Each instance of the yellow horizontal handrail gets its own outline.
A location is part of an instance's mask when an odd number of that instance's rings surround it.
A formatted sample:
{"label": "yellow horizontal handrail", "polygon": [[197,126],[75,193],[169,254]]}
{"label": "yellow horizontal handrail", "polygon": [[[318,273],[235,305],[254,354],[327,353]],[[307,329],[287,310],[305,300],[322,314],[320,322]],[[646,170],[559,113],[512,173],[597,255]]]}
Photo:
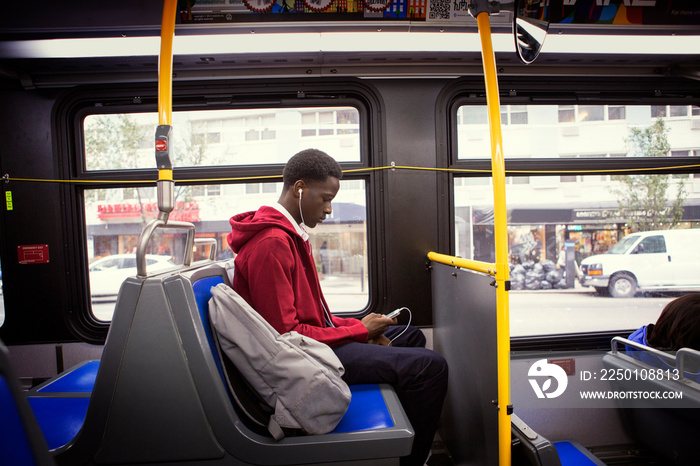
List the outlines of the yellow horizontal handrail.
{"label": "yellow horizontal handrail", "polygon": [[497,272],[496,264],[462,258],[433,252],[428,252],[428,258],[432,261],[471,270],[488,274],[495,277]]}
{"label": "yellow horizontal handrail", "polygon": [[[399,170],[416,170],[455,173],[492,173],[492,169],[467,169],[407,166],[381,166],[342,170],[345,173],[359,173],[376,171]],[[116,184],[155,183],[157,180],[107,180],[103,179],[87,180],[53,179],[25,178],[15,177],[5,174],[0,179],[8,183],[12,181],[20,181],[54,183],[69,183],[77,184],[81,183],[106,184],[112,183]],[[605,174],[625,172],[629,172],[630,168],[618,169],[576,170],[506,170],[506,175],[517,174],[548,174],[557,175],[577,173],[578,174]],[[177,179],[177,183],[209,182],[214,183],[232,181],[263,180],[281,179],[283,175],[262,175],[260,176],[232,177],[189,179]],[[635,172],[646,172],[672,170],[684,168],[700,168],[700,164],[692,165],[664,166],[663,167],[641,168],[634,169]]]}

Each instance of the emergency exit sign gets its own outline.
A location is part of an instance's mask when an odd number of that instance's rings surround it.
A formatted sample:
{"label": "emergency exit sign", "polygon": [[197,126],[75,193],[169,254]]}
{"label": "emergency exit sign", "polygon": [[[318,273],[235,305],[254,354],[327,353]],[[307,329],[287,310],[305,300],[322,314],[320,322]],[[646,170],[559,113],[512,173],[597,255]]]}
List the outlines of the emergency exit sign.
{"label": "emergency exit sign", "polygon": [[17,248],[19,264],[40,264],[49,262],[49,250],[47,244],[42,244],[38,245],[19,245]]}

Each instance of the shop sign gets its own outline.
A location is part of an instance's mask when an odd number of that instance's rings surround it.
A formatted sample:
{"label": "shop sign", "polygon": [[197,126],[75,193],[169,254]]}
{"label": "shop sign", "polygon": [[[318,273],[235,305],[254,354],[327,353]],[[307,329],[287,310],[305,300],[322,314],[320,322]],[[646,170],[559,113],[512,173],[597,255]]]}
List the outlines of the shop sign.
{"label": "shop sign", "polygon": [[[636,218],[652,217],[652,213],[645,210],[634,210],[626,209],[622,210],[618,209],[583,209],[579,210],[574,210],[574,220],[598,220],[613,219]],[[668,207],[660,213],[667,214],[670,212],[671,208]]]}
{"label": "shop sign", "polygon": [[[128,203],[100,204],[97,206],[98,210],[98,218],[102,220],[110,220],[119,219],[127,221],[134,219],[140,218],[143,211],[147,219],[155,218],[159,212],[158,205],[155,201],[150,203]],[[168,218],[175,221],[200,222],[199,209],[197,201],[188,201],[186,202],[178,201]]]}
{"label": "shop sign", "polygon": [[619,218],[621,214],[620,213],[619,209],[584,209],[580,210],[574,210],[574,219],[584,219],[593,220],[613,218]]}

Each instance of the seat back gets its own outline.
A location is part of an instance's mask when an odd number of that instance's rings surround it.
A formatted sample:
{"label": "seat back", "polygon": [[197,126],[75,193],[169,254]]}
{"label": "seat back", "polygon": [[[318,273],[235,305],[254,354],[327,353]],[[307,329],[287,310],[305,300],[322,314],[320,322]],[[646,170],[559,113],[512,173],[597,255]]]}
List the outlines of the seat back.
{"label": "seat back", "polygon": [[266,404],[232,362],[221,350],[217,334],[212,325],[209,313],[209,301],[212,296],[211,289],[219,284],[223,283],[230,286],[230,284],[226,270],[222,266],[214,265],[203,269],[198,270],[190,277],[200,317],[204,327],[212,354],[223,382],[227,388],[229,396],[235,403],[235,407],[239,410],[239,414],[243,414],[242,419],[249,421],[247,426],[259,433],[267,434],[266,427],[274,410]]}
{"label": "seat back", "polygon": [[49,453],[46,442],[27,401],[22,393],[9,361],[9,352],[0,340],[0,464],[20,466],[37,466],[53,465],[54,461]]}
{"label": "seat back", "polygon": [[[612,350],[603,357],[603,366],[618,373],[640,374],[636,377],[615,379],[610,383],[613,389],[621,392],[660,393],[671,393],[680,394],[681,398],[673,397],[666,399],[661,398],[619,399],[617,402],[629,433],[639,443],[650,448],[672,464],[697,464],[696,442],[700,435],[700,427],[695,414],[700,407],[700,385],[696,380],[696,374],[689,374],[683,370],[683,362],[690,357],[698,358],[690,365],[695,367],[700,359],[700,352],[686,349],[679,350],[676,356],[653,349],[620,337],[614,337],[612,344]],[[617,342],[625,345],[627,352],[617,351]]]}
{"label": "seat back", "polygon": [[225,380],[225,376],[222,362],[217,353],[216,335],[213,331],[209,317],[208,306],[209,299],[211,298],[211,288],[223,283],[229,284],[226,275],[220,267],[213,266],[195,272],[190,279],[200,317],[202,320],[207,339],[221,377]]}
{"label": "seat back", "polygon": [[[223,352],[219,343],[217,333],[212,324],[209,313],[209,300],[212,296],[211,289],[221,283],[230,284],[226,270],[217,264],[197,271],[190,277],[198,309],[212,353],[223,380],[239,414],[249,428],[265,436],[269,436],[267,428],[270,417],[275,410],[267,404],[229,358]],[[352,394],[352,401],[345,415],[332,433],[344,433],[393,427],[394,423],[385,403],[380,387],[376,385],[359,385],[350,387]]]}

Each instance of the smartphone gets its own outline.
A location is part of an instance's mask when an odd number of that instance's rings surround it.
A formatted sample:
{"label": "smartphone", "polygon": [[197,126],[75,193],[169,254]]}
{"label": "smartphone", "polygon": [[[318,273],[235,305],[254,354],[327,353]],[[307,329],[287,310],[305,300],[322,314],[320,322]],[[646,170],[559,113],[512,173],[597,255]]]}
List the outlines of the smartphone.
{"label": "smartphone", "polygon": [[403,308],[400,308],[393,311],[386,315],[386,317],[391,319],[395,318],[402,312]]}

